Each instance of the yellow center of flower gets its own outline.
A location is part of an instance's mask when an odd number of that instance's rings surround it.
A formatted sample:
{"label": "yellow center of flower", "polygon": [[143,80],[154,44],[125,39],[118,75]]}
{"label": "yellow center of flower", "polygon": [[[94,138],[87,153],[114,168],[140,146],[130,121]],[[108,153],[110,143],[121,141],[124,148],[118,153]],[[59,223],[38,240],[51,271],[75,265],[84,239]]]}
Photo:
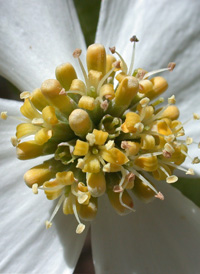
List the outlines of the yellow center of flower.
{"label": "yellow center of flower", "polygon": [[[92,45],[88,48],[86,56],[87,72],[80,59],[81,49],[74,50],[73,56],[77,59],[83,74],[84,81],[78,79],[75,69],[70,63],[62,64],[56,68],[56,79],[50,79],[43,82],[41,87],[31,93],[23,92],[20,98],[25,100],[20,110],[23,116],[22,123],[17,126],[16,136],[11,138],[12,144],[17,148],[17,157],[21,160],[26,160],[49,154],[49,160],[32,168],[25,173],[24,178],[27,185],[37,194],[39,190],[44,190],[48,200],[58,199],[58,203],[50,218],[46,223],[47,228],[51,227],[52,221],[60,206],[62,205],[64,214],[74,214],[78,222],[76,233],[82,233],[85,227],[81,220],[92,220],[96,216],[98,205],[97,201],[100,196],[107,194],[110,203],[121,216],[133,211],[133,202],[130,192],[145,202],[151,201],[155,196],[163,201],[164,197],[156,188],[152,182],[151,177],[157,180],[164,180],[168,183],[176,182],[178,178],[172,172],[178,168],[190,175],[194,174],[193,170],[180,167],[187,155],[187,146],[192,143],[193,139],[189,137],[179,140],[179,136],[184,136],[183,124],[178,119],[179,111],[175,104],[175,96],[170,97],[166,106],[158,108],[163,98],[158,98],[168,87],[167,81],[161,76],[151,77],[156,73],[173,69],[176,64],[170,63],[168,67],[159,71],[147,72],[143,69],[133,69],[135,44],[138,40],[135,36],[130,39],[133,43],[133,51],[131,63],[129,68],[121,56],[114,47],[109,50],[119,58],[118,62],[113,55],[106,54],[105,48],[99,44]],[[1,112],[1,118],[5,120],[9,117],[6,112]],[[196,156],[193,160],[193,165],[200,162]],[[194,119],[198,120],[199,116],[194,113]],[[114,77],[118,83],[114,85]]]}

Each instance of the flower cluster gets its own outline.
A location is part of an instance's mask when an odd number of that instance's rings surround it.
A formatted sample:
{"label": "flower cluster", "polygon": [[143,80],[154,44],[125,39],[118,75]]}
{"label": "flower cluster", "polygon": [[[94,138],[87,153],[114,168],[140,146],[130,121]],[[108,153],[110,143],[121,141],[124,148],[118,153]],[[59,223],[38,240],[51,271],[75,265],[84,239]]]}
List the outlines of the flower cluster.
{"label": "flower cluster", "polygon": [[[21,160],[26,160],[45,155],[51,155],[49,159],[27,171],[24,176],[25,183],[37,194],[38,190],[43,190],[50,201],[59,198],[55,209],[46,225],[48,229],[56,213],[62,204],[64,214],[74,214],[78,222],[76,233],[81,233],[86,226],[79,219],[90,220],[96,217],[98,206],[98,198],[107,193],[111,206],[121,215],[134,211],[132,194],[146,202],[156,197],[163,200],[164,196],[154,185],[151,178],[158,180],[164,180],[168,183],[175,183],[178,179],[173,173],[176,168],[181,169],[187,174],[194,175],[193,169],[186,170],[181,166],[187,155],[188,146],[193,142],[192,138],[178,138],[185,135],[183,125],[178,119],[179,113],[174,96],[169,97],[167,106],[162,106],[164,99],[159,97],[168,87],[167,81],[161,76],[150,77],[165,70],[172,71],[176,63],[170,63],[167,68],[152,72],[148,72],[140,68],[133,70],[135,43],[139,40],[134,36],[130,39],[133,44],[133,52],[129,69],[121,56],[114,47],[110,49],[112,55],[106,54],[105,48],[99,44],[94,44],[88,47],[86,58],[88,74],[80,60],[81,50],[77,48],[72,55],[78,60],[85,81],[78,79],[75,69],[69,62],[56,67],[56,79],[50,79],[43,82],[41,87],[31,92],[21,92],[21,99],[25,100],[20,110],[23,116],[22,123],[17,126],[16,135],[11,141],[17,150],[17,157]],[[7,119],[7,112],[1,112],[1,118]],[[193,163],[199,163],[199,159],[195,156]],[[194,119],[199,119],[199,115],[193,114]],[[119,61],[113,56],[118,56]]]}

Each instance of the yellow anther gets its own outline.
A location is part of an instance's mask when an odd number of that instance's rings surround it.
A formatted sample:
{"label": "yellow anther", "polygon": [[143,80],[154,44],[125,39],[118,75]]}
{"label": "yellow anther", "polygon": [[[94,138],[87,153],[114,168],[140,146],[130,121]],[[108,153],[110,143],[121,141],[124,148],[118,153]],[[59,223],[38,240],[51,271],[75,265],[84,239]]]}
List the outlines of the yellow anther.
{"label": "yellow anther", "polygon": [[105,145],[106,150],[110,150],[111,149],[115,146],[114,140],[109,140]]}
{"label": "yellow anther", "polygon": [[172,183],[176,183],[174,182],[178,181],[178,177],[174,175],[167,177],[166,182],[170,184]]}
{"label": "yellow anther", "polygon": [[140,81],[139,82],[139,92],[143,94],[147,94],[149,92],[153,90],[153,83],[149,80],[142,80]]}
{"label": "yellow anther", "polygon": [[27,91],[23,91],[25,92],[21,92],[20,95],[20,99],[25,99],[30,97],[31,95],[31,93]]}
{"label": "yellow anther", "polygon": [[38,184],[36,183],[32,185],[32,191],[34,194],[38,194]]}
{"label": "yellow anther", "polygon": [[85,225],[81,223],[77,226],[76,231],[77,232],[75,233],[80,234],[85,230]]}
{"label": "yellow anther", "polygon": [[93,97],[87,96],[82,96],[79,101],[78,106],[81,108],[88,110],[93,110],[95,107],[95,101]]}
{"label": "yellow anther", "polygon": [[56,68],[55,74],[57,79],[65,90],[68,91],[73,80],[77,78],[77,76],[74,67],[69,63],[64,63],[66,64],[62,64]]}
{"label": "yellow anther", "polygon": [[62,185],[71,185],[75,180],[73,172],[69,171],[63,171],[65,172],[60,172],[56,173],[56,180]]}
{"label": "yellow anther", "polygon": [[189,168],[186,173],[186,174],[190,175],[194,175],[195,174],[193,169],[191,168]]}
{"label": "yellow anther", "polygon": [[76,109],[70,114],[69,119],[69,124],[71,128],[74,132],[77,135],[82,137],[86,135],[86,134],[92,130],[92,123],[88,114],[85,110],[80,109]]}
{"label": "yellow anther", "polygon": [[51,106],[46,106],[42,111],[42,115],[44,120],[47,124],[54,125],[58,123],[58,120],[55,113],[55,108]]}
{"label": "yellow anther", "polygon": [[87,52],[86,59],[88,71],[93,70],[99,71],[100,72],[104,75],[106,71],[106,54],[104,46],[100,44],[93,44],[88,47]]}
{"label": "yellow anther", "polygon": [[92,196],[95,197],[99,197],[103,195],[105,193],[106,189],[106,182],[104,174],[101,170],[99,173],[91,173],[87,174],[87,183],[88,189]]}
{"label": "yellow anther", "polygon": [[86,87],[84,82],[78,79],[74,79],[72,82],[69,90],[72,91],[79,91],[83,93],[86,93]]}
{"label": "yellow anther", "polygon": [[[132,190],[135,195],[141,200],[147,203],[151,201],[154,197],[156,193],[146,184],[140,179],[137,176],[134,181],[134,186]],[[153,187],[155,188],[154,184],[151,182],[150,182]]]}
{"label": "yellow anther", "polygon": [[51,228],[52,224],[51,222],[47,221],[45,222],[46,228],[47,229]]}
{"label": "yellow anther", "polygon": [[24,180],[27,185],[27,186],[32,187],[32,185],[37,184],[40,186],[46,181],[50,180],[55,174],[55,172],[50,169],[50,164],[46,163],[42,163],[44,164],[41,164],[32,168],[26,172],[24,176]]}
{"label": "yellow anther", "polygon": [[38,145],[42,145],[48,141],[52,136],[53,135],[52,130],[50,130],[46,128],[43,128],[39,130],[35,135],[35,140]]}
{"label": "yellow anther", "polygon": [[42,118],[42,116],[33,105],[34,104],[31,104],[29,99],[25,99],[24,103],[21,107],[20,110],[23,116],[28,117],[26,118],[33,120],[31,119],[38,118]]}
{"label": "yellow anther", "polygon": [[193,143],[193,138],[189,137],[187,137],[186,140],[186,144],[189,145]]}
{"label": "yellow anther", "polygon": [[92,155],[88,157],[84,162],[84,166],[82,170],[83,172],[94,173],[99,173],[100,171],[100,163],[98,159],[97,159],[95,155]]}
{"label": "yellow anther", "polygon": [[163,112],[162,111],[161,118],[168,118],[172,120],[174,120],[178,119],[180,113],[178,107],[174,105],[172,105],[168,106]]}
{"label": "yellow anther", "polygon": [[7,112],[1,112],[1,119],[6,120],[8,116],[7,117]]}
{"label": "yellow anther", "polygon": [[14,147],[16,147],[17,146],[19,142],[16,136],[12,136],[11,138],[11,142]]}
{"label": "yellow anther", "polygon": [[104,144],[106,141],[108,137],[108,133],[101,130],[97,130],[95,129],[94,128],[93,133],[95,137],[95,144],[98,145],[104,145]]}
{"label": "yellow anther", "polygon": [[166,80],[162,77],[160,76],[158,76],[153,78],[149,81],[151,81],[153,85],[153,90],[148,92],[145,94],[148,98],[152,100],[153,99],[160,95],[168,88],[168,84]]}
{"label": "yellow anther", "polygon": [[121,129],[122,127],[122,131],[126,133],[129,132],[133,133],[137,132],[137,128],[134,126],[138,123],[141,122],[140,117],[137,113],[133,112],[129,112],[126,114],[126,118],[124,124],[122,124]]}
{"label": "yellow anther", "polygon": [[192,164],[199,164],[200,163],[200,159],[197,157],[195,157],[192,162]]}
{"label": "yellow anther", "polygon": [[101,155],[103,159],[109,163],[118,165],[122,165],[128,162],[129,160],[123,152],[122,152],[118,149],[114,147],[109,150],[103,149],[100,151],[100,155]]}
{"label": "yellow anther", "polygon": [[93,220],[96,216],[98,207],[97,198],[95,198],[91,197],[89,203],[86,205],[78,205],[78,213],[81,219],[89,221]]}
{"label": "yellow anther", "polygon": [[126,77],[125,77],[119,85],[116,91],[115,98],[115,104],[118,106],[129,106],[131,102],[137,93],[139,89],[139,84],[138,80],[134,77],[130,76]]}
{"label": "yellow anther", "polygon": [[151,172],[156,170],[158,167],[158,161],[156,156],[139,156],[135,161],[135,165],[136,165],[146,171],[147,171]]}
{"label": "yellow anther", "polygon": [[193,114],[193,119],[196,120],[200,120],[200,115],[199,115],[196,113]]}
{"label": "yellow anther", "polygon": [[73,154],[77,156],[84,156],[88,153],[89,149],[89,145],[88,142],[80,141],[82,140],[78,140],[77,139],[76,144],[74,148]]}
{"label": "yellow anther", "polygon": [[114,89],[113,84],[106,84],[102,85],[102,86],[100,90],[100,97],[105,97],[105,98],[110,100],[114,98],[115,94],[114,93]]}
{"label": "yellow anther", "polygon": [[95,143],[95,135],[92,133],[88,133],[86,136],[86,140],[88,141],[90,146],[93,146]]}
{"label": "yellow anther", "polygon": [[38,145],[36,141],[30,140],[32,141],[28,141],[24,142],[18,144],[16,152],[17,154],[18,159],[22,160],[26,160],[38,157],[42,155],[43,153],[43,146],[39,145]]}
{"label": "yellow anther", "polygon": [[31,101],[36,108],[40,111],[42,111],[44,107],[46,107],[49,103],[48,101],[42,93],[40,89],[39,88],[35,89],[31,94],[31,98],[30,96]]}
{"label": "yellow anther", "polygon": [[169,98],[168,99],[168,104],[175,104],[176,102],[175,96],[173,95]]}
{"label": "yellow anther", "polygon": [[142,135],[141,140],[141,148],[146,150],[151,149],[153,149],[155,146],[155,138],[151,135]]}

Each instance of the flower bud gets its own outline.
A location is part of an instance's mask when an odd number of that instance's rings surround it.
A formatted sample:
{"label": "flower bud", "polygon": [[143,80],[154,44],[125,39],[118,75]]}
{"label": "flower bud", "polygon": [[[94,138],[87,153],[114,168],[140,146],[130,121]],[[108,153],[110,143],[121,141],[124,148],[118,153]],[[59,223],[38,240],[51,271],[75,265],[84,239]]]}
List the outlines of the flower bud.
{"label": "flower bud", "polygon": [[125,77],[119,85],[116,91],[115,98],[115,103],[117,106],[128,107],[133,99],[137,93],[139,89],[139,84],[138,80],[134,77],[130,76],[126,77]]}
{"label": "flower bud", "polygon": [[68,91],[73,80],[77,78],[77,76],[74,67],[69,63],[64,63],[66,64],[61,64],[61,65],[57,67],[55,72],[56,76],[57,79],[65,90]]}
{"label": "flower bud", "polygon": [[77,136],[83,137],[84,136],[89,132],[92,130],[92,123],[88,114],[85,110],[80,109],[76,109],[70,114],[69,119],[69,124],[71,128]]}
{"label": "flower bud", "polygon": [[93,44],[88,47],[87,52],[86,59],[88,71],[93,70],[99,71],[100,72],[104,75],[106,71],[106,54],[104,46],[100,44]]}

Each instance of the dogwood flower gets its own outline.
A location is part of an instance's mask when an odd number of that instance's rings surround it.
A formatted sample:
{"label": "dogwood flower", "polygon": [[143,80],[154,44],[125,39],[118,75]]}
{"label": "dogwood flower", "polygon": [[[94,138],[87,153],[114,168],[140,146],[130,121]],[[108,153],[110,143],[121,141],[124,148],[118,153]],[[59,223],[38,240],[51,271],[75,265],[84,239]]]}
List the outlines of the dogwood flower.
{"label": "dogwood flower", "polygon": [[[10,1],[1,3],[1,35],[0,50],[1,74],[22,90],[34,90],[34,93],[24,92],[20,95],[24,103],[5,100],[0,101],[1,111],[8,110],[0,115],[5,121],[0,123],[2,136],[1,157],[2,194],[0,199],[2,220],[1,225],[1,271],[7,273],[13,272],[38,273],[72,273],[80,253],[90,224],[92,229],[92,248],[96,273],[197,273],[200,266],[198,257],[200,213],[195,205],[166,183],[172,183],[178,179],[173,173],[173,168],[178,168],[187,155],[196,155],[196,148],[187,151],[187,147],[193,143],[192,137],[178,140],[184,133],[182,124],[178,121],[179,111],[175,105],[175,94],[182,114],[181,119],[187,122],[191,113],[198,113],[198,98],[195,94],[198,87],[198,64],[196,60],[197,46],[195,28],[199,20],[197,4],[188,5],[186,0],[181,8],[177,0],[169,6],[167,1],[157,3],[153,8],[148,1],[103,1],[96,38],[96,42],[104,44],[105,48],[115,45],[110,51],[119,57],[120,62],[111,62],[110,71],[104,71],[109,63],[97,62],[99,51],[104,54],[104,48],[98,44],[89,47],[86,55],[86,48],[72,1],[42,1],[27,3]],[[146,72],[159,67],[165,67],[170,58],[180,64],[174,73],[168,75],[172,89],[168,94],[168,106],[159,110],[160,99],[150,104],[156,92],[161,93],[168,87],[165,78],[147,78],[158,71]],[[147,186],[150,191],[150,198],[157,197],[164,201],[157,200],[147,204],[134,199],[136,212],[119,218],[105,198],[106,183],[113,180],[119,182],[106,190],[111,204],[119,212],[124,214],[124,208],[129,211],[133,210],[132,198],[127,197],[124,202],[122,197],[127,195],[126,189],[132,189],[142,200],[148,200],[144,192]],[[76,80],[76,74],[81,78],[83,72],[85,84],[80,80],[70,83],[64,81],[63,72],[65,65],[57,66],[65,61],[70,62],[76,67],[76,72],[67,65],[67,72]],[[24,172],[26,182],[36,194],[41,188],[49,200],[60,199],[52,208],[41,193],[33,198],[29,190],[21,183]],[[135,48],[131,58],[131,46],[128,40],[132,35],[133,29],[142,42],[135,56]],[[17,123],[16,118],[20,117],[19,108],[24,117],[24,122],[17,126],[16,136],[11,139],[13,145],[17,147],[17,155],[23,162],[16,159],[14,151],[9,142]],[[188,134],[198,141],[198,121],[189,124]],[[156,184],[141,174],[140,171],[148,171],[154,178],[168,182]],[[88,76],[85,72],[80,56],[80,47],[87,58]],[[54,159],[44,158],[43,151],[51,152],[55,145],[49,140],[54,140],[56,144]],[[116,70],[120,71],[117,77],[119,84],[114,94],[112,75]],[[189,161],[189,169],[180,168],[188,174],[193,174],[193,166]],[[44,230],[44,219],[48,212],[52,216],[46,223],[48,230]],[[34,134],[34,140],[18,141],[30,134]],[[90,223],[82,224],[79,217],[90,219],[95,219]],[[62,203],[64,214],[74,214],[76,218],[72,216],[64,216],[58,210]],[[53,78],[55,66],[57,80],[43,80]],[[80,180],[81,176],[86,179],[87,185]],[[194,119],[199,120],[198,114],[193,114]],[[200,162],[195,156],[193,164]],[[70,166],[69,170],[63,169],[66,164]],[[172,62],[166,70],[172,70]],[[133,70],[133,62],[135,67],[144,69]],[[43,156],[42,160],[33,158]],[[41,91],[34,89],[41,86]],[[142,180],[144,187],[140,189]],[[91,114],[98,108],[98,112]],[[99,203],[97,212],[97,198]]]}

